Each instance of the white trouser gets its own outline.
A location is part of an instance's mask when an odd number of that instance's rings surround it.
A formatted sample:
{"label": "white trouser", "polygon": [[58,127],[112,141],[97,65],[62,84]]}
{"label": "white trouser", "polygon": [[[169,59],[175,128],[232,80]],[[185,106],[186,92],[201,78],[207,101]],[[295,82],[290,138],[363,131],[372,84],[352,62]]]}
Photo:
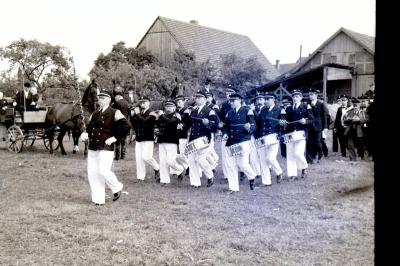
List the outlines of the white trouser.
{"label": "white trouser", "polygon": [[182,158],[181,163],[184,166],[185,170],[188,168],[187,157],[188,156],[184,155],[185,148],[187,143],[187,139],[179,139],[179,156]]}
{"label": "white trouser", "polygon": [[219,156],[218,155],[215,150],[215,148],[214,133],[211,134],[210,147],[210,151],[207,157],[207,161],[208,160],[210,164],[212,169],[215,169],[218,165]]}
{"label": "white trouser", "polygon": [[170,183],[170,173],[173,174],[177,174],[177,175],[181,174],[184,170],[183,166],[177,163],[176,161],[178,145],[177,144],[167,143],[160,143],[159,146],[159,153],[160,165],[159,163],[160,171],[160,183]]}
{"label": "white trouser", "polygon": [[259,155],[261,168],[262,184],[269,185],[271,184],[271,178],[270,167],[274,171],[276,175],[278,175],[282,174],[282,170],[277,160],[277,156],[279,149],[279,143],[275,143],[277,144],[268,145],[261,148],[257,150]]}
{"label": "white trouser", "polygon": [[201,186],[201,173],[204,173],[205,175],[208,179],[213,178],[213,174],[212,169],[208,161],[207,160],[208,153],[210,152],[210,147],[207,147],[193,153],[189,154],[188,155],[188,163],[190,171],[189,172],[190,181],[191,185],[196,186]]}
{"label": "white trouser", "polygon": [[229,156],[228,151],[228,150],[226,147],[226,141],[221,141],[220,144],[221,157],[221,161],[223,173],[223,176],[226,180],[229,176],[231,172],[232,173],[233,172],[235,168],[228,162],[227,157]]}
{"label": "white trouser", "polygon": [[300,169],[304,169],[308,167],[308,165],[305,156],[306,140],[297,140],[299,141],[294,141],[286,144],[287,173],[288,177],[297,176],[297,170]]}
{"label": "white trouser", "polygon": [[255,144],[255,139],[253,135],[251,137],[252,148],[250,152],[249,161],[250,159],[250,164],[252,168],[256,174],[257,175],[261,175],[261,170],[260,161]]}
{"label": "white trouser", "polygon": [[[226,160],[228,165],[229,165],[227,177],[228,179],[229,189],[233,191],[239,191],[239,183],[238,170],[242,171],[246,175],[249,180],[251,180],[255,179],[256,174],[250,165],[249,160],[250,152],[247,152],[240,155],[233,156],[227,155]],[[225,147],[226,150],[228,150],[228,147]]]}
{"label": "white trouser", "polygon": [[136,165],[137,175],[137,179],[144,180],[146,175],[146,163],[150,165],[154,170],[159,170],[159,165],[155,159],[153,158],[153,154],[154,142],[152,141],[142,141],[140,142],[136,141],[135,150]]}
{"label": "white trouser", "polygon": [[116,176],[111,170],[112,165],[114,156],[114,151],[108,151],[104,150],[98,151],[88,150],[88,165],[87,163],[88,178],[91,189],[91,195],[93,203],[101,204],[105,204],[105,184],[110,188],[113,194],[122,190],[123,184],[119,182]]}

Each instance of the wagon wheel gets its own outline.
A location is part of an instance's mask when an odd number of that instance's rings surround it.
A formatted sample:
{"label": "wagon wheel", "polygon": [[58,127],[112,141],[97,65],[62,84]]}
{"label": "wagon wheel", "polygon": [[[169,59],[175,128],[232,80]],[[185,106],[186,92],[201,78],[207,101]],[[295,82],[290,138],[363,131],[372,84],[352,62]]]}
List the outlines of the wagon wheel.
{"label": "wagon wheel", "polygon": [[7,131],[7,144],[8,150],[12,152],[19,153],[22,151],[24,144],[24,138],[22,130],[18,127],[19,126],[14,125],[10,127],[9,127]]}
{"label": "wagon wheel", "polygon": [[[54,135],[53,146],[53,151],[57,150],[59,147],[59,143],[57,138],[59,133],[56,131]],[[44,145],[47,150],[50,150],[50,145],[49,138],[45,135],[43,138]]]}

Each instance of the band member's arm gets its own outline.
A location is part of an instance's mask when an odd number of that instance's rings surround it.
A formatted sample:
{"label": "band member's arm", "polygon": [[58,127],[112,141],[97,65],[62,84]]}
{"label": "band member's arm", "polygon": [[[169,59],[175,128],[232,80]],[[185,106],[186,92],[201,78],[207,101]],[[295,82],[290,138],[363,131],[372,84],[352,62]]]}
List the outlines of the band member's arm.
{"label": "band member's arm", "polygon": [[119,140],[125,137],[129,134],[131,128],[132,128],[131,124],[119,110],[116,110],[114,117],[114,121],[112,129],[113,134],[116,139]]}
{"label": "band member's arm", "polygon": [[314,121],[314,117],[311,106],[308,103],[305,116],[306,121],[306,125],[308,125],[308,126],[312,125]]}
{"label": "band member's arm", "polygon": [[218,117],[215,111],[213,110],[212,109],[209,113],[208,117],[209,123],[208,122],[207,127],[212,131],[214,131],[218,129],[218,125],[219,121]]}

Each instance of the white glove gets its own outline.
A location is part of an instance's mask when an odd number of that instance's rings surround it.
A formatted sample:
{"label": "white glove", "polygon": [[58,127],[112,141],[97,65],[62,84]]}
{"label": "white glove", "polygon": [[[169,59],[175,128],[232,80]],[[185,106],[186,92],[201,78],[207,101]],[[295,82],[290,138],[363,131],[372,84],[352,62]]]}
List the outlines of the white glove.
{"label": "white glove", "polygon": [[83,132],[80,137],[82,142],[83,142],[87,141],[89,137],[88,138],[88,133],[87,132]]}
{"label": "white glove", "polygon": [[328,129],[323,129],[322,134],[322,138],[325,139],[327,138]]}
{"label": "white glove", "polygon": [[31,103],[31,105],[35,105],[36,104],[33,100]]}
{"label": "white glove", "polygon": [[112,137],[108,138],[105,142],[105,144],[110,145],[115,142],[116,142],[116,138],[115,137]]}

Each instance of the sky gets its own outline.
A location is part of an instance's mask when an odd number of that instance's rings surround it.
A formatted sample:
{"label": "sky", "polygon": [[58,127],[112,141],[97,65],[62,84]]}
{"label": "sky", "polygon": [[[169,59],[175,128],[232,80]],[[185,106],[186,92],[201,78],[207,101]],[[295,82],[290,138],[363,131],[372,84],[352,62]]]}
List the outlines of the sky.
{"label": "sky", "polygon": [[[1,9],[0,16],[0,47],[3,47],[20,38],[37,40],[67,47],[73,55],[77,72],[80,79],[88,79],[88,74],[99,54],[110,52],[112,45],[123,40],[128,47],[135,47],[158,16],[184,21],[197,20],[200,25],[245,35],[251,39],[273,65],[277,59],[282,63],[294,63],[299,57],[302,44],[302,56],[306,56],[312,52],[341,27],[375,37],[375,10],[376,2],[372,0],[305,0],[301,1],[291,0],[169,0],[34,0],[0,0]],[[4,70],[8,65],[4,61],[0,63],[0,70]]]}

